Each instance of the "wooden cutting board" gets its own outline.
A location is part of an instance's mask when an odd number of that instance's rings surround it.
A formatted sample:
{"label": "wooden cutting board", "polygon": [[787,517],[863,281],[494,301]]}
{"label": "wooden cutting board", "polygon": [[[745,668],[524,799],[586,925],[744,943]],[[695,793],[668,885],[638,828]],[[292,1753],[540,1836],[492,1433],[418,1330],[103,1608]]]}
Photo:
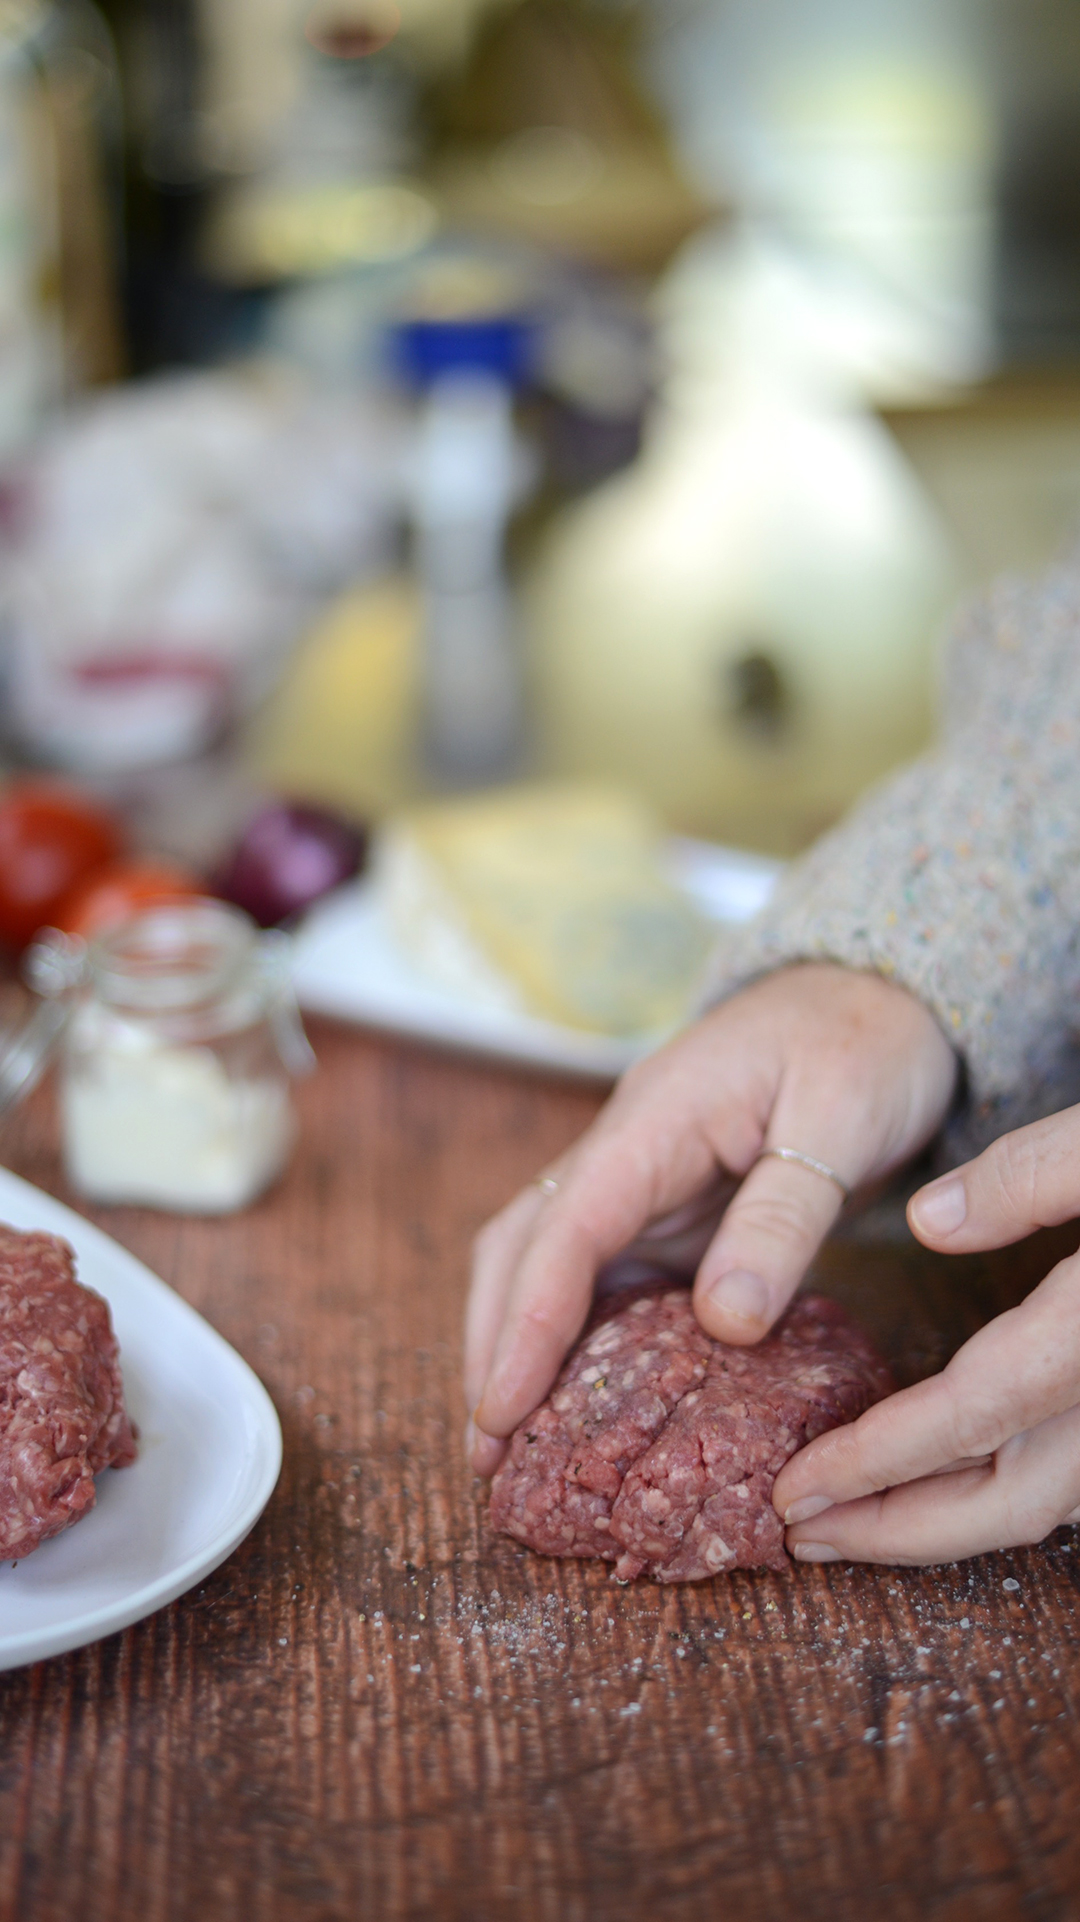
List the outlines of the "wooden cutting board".
{"label": "wooden cutting board", "polygon": [[[257,1368],[280,1408],[287,1447],[282,1482],[255,1534],[213,1578],[158,1616],[94,1648],[0,1678],[0,1919],[14,1922],[585,1922],[885,1918],[957,1922],[1006,1917],[1062,1922],[1080,1912],[1080,1671],[1076,1609],[1080,1548],[1069,1529],[1040,1547],[928,1572],[833,1567],[725,1577],[687,1589],[613,1585],[600,1565],[546,1562],[491,1534],[460,1452],[459,1327],[468,1241],[482,1219],[583,1127],[600,1098],[581,1087],[457,1060],[327,1025],[314,1028],[321,1072],[301,1090],[304,1132],[292,1169],[274,1194],[235,1220],[195,1221],[121,1208],[93,1215],[191,1300]],[[1031,1243],[993,1260],[944,1263],[887,1228],[837,1243],[822,1258],[817,1279],[865,1319],[908,1379],[939,1365],[970,1330],[1026,1289],[1052,1258]],[[8,1124],[0,1151],[15,1171],[63,1196],[48,1090]]]}

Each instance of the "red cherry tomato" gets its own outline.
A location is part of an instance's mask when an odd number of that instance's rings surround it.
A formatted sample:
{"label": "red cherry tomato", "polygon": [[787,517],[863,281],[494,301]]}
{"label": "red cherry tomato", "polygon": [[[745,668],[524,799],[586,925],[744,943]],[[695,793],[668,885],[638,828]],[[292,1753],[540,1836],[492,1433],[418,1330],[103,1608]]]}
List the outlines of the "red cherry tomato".
{"label": "red cherry tomato", "polygon": [[14,780],[0,792],[0,939],[19,949],[42,927],[51,921],[60,902],[76,882],[96,868],[116,858],[121,846],[120,828],[106,812],[73,789],[47,780]]}
{"label": "red cherry tomato", "polygon": [[188,871],[164,861],[149,859],[118,860],[89,874],[68,893],[58,906],[51,923],[65,932],[91,938],[145,910],[202,894],[206,891],[199,879]]}

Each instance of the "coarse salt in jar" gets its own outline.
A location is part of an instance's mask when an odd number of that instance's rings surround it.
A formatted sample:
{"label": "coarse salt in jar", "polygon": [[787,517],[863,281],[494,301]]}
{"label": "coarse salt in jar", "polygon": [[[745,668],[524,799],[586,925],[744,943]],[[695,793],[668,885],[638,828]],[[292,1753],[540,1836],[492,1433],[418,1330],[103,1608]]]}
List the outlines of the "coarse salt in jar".
{"label": "coarse salt in jar", "polygon": [[313,1062],[289,981],[287,937],[261,933],[246,915],[216,900],[194,899],[151,909],[83,946],[58,935],[44,938],[32,953],[30,974],[39,991],[71,999],[61,1043],[60,1096],[64,1161],[71,1184],[93,1201],[137,1203],[193,1213],[226,1213],[244,1207],[269,1186],[284,1166],[295,1134],[289,1078]]}

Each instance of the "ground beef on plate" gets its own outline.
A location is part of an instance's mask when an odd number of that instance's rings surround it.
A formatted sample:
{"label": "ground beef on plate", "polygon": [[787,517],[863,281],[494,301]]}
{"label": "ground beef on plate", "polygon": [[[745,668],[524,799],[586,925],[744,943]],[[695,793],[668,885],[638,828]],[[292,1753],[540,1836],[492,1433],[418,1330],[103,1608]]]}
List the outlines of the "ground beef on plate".
{"label": "ground beef on plate", "polygon": [[820,1296],[802,1296],[763,1343],[750,1348],[733,1348],[706,1336],[695,1318],[688,1290],[659,1284],[602,1302],[546,1401],[518,1428],[493,1483],[490,1512],[494,1526],[543,1553],[609,1559],[622,1580],[646,1573],[662,1581],[695,1581],[735,1567],[787,1566],[782,1523],[772,1505],[772,1485],[784,1462],[815,1435],[855,1418],[894,1387],[888,1368],[867,1337],[838,1305]]}
{"label": "ground beef on plate", "polygon": [[124,1404],[117,1346],[106,1301],[76,1281],[73,1252],[63,1240],[48,1233],[23,1233],[0,1223],[0,1560],[18,1560],[78,1519],[95,1503],[94,1475],[108,1466],[122,1467],[135,1460],[135,1437]]}

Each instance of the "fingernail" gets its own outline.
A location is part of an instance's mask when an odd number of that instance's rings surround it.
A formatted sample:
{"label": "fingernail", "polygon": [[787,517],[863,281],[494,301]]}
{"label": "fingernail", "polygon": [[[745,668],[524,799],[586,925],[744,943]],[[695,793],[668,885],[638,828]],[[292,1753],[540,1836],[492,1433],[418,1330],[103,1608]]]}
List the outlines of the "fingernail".
{"label": "fingernail", "polygon": [[949,1178],[928,1188],[914,1198],[911,1205],[911,1212],[915,1224],[933,1234],[950,1234],[961,1226],[967,1215],[966,1193],[964,1183],[957,1178]]}
{"label": "fingernail", "polygon": [[796,1561],[817,1563],[842,1561],[844,1558],[838,1550],[829,1545],[813,1542],[800,1542],[793,1545],[791,1551]]}
{"label": "fingernail", "polygon": [[808,1496],[793,1503],[783,1512],[786,1525],[793,1525],[799,1522],[811,1519],[834,1505],[832,1499],[822,1496]]}
{"label": "fingernail", "polygon": [[503,1441],[488,1435],[478,1428],[471,1419],[466,1425],[465,1435],[467,1459],[474,1473],[483,1478],[490,1478],[499,1466],[506,1452],[507,1444]]}
{"label": "fingernail", "polygon": [[710,1285],[708,1292],[711,1303],[724,1313],[750,1323],[762,1324],[768,1320],[769,1295],[766,1286],[760,1277],[747,1271],[735,1270],[721,1277]]}

